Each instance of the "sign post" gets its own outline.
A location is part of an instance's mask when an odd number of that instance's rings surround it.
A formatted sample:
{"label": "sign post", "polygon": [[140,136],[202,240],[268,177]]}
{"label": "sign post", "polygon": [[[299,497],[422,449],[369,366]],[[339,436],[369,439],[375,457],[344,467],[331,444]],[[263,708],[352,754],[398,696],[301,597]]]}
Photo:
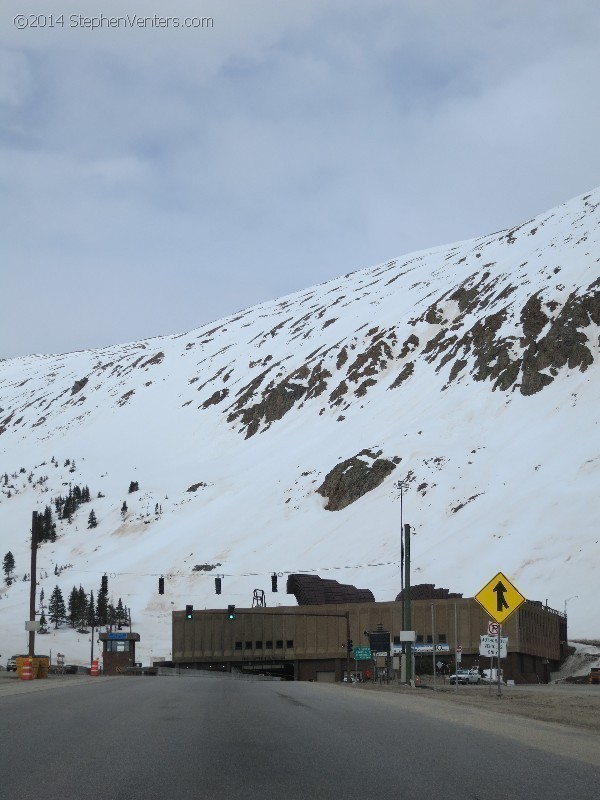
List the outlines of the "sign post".
{"label": "sign post", "polygon": [[[499,572],[475,595],[475,599],[498,625],[496,633],[497,638],[498,666],[498,696],[501,696],[500,657],[501,649],[501,625],[527,600],[504,574]],[[492,634],[491,622],[488,626],[488,631]]]}

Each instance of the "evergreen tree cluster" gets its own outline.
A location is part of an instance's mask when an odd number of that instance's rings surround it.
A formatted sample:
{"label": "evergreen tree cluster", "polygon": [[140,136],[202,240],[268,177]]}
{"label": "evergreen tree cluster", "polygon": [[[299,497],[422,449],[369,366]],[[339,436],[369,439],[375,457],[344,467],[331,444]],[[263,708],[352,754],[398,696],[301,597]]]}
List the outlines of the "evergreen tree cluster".
{"label": "evergreen tree cluster", "polygon": [[69,563],[64,565],[58,566],[58,564],[55,565],[54,571],[54,575],[59,575],[63,572],[62,571],[73,567],[73,564]]}
{"label": "evergreen tree cluster", "polygon": [[57,629],[62,623],[67,623],[73,628],[81,632],[86,631],[88,626],[115,626],[120,629],[124,625],[130,624],[128,614],[120,597],[116,607],[109,601],[107,589],[100,588],[95,602],[93,590],[87,593],[81,585],[79,587],[73,586],[66,605],[60,588],[56,586],[51,595],[48,608],[48,619]]}
{"label": "evergreen tree cluster", "polygon": [[81,487],[76,485],[70,488],[67,497],[57,496],[54,500],[56,511],[59,519],[66,519],[69,523],[80,504],[90,501],[90,492],[87,486]]}
{"label": "evergreen tree cluster", "polygon": [[90,619],[94,612],[93,601],[93,595],[91,592],[89,599],[81,584],[78,588],[73,586],[68,602],[68,621],[71,627],[81,630],[85,629]]}
{"label": "evergreen tree cluster", "polygon": [[55,542],[56,538],[56,524],[53,522],[51,506],[47,505],[43,514],[38,514],[37,537],[38,544],[45,541]]}

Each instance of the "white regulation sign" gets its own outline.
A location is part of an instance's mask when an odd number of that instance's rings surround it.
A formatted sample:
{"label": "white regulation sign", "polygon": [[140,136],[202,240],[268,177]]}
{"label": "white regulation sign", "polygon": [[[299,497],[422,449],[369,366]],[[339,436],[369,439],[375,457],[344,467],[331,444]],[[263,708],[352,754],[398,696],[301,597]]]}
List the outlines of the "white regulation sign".
{"label": "white regulation sign", "polygon": [[[498,636],[480,636],[480,645],[479,654],[490,658],[494,657],[498,657]],[[500,658],[507,658],[508,637],[501,637],[500,642]]]}

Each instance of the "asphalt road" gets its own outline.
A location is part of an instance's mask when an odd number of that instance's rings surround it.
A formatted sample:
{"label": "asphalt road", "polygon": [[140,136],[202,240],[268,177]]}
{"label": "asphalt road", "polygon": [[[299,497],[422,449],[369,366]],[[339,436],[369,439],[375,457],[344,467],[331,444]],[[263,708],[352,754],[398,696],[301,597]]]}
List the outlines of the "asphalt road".
{"label": "asphalt road", "polygon": [[177,677],[137,677],[34,681],[23,690],[0,692],[0,784],[3,798],[47,800],[181,800],[257,798],[288,800],[338,797],[353,800],[394,796],[415,800],[539,800],[562,797],[579,800],[597,797],[600,780],[600,743],[596,734],[520,719],[513,722],[490,712],[465,711],[421,702],[417,694],[389,699],[351,686],[242,680],[213,676]]}

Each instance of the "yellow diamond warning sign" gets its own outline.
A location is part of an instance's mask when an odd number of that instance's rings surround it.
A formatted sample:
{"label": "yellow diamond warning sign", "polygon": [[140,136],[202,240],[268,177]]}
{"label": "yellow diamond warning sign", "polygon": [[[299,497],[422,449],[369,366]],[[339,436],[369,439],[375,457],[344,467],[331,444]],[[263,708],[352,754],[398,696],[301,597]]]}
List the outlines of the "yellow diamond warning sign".
{"label": "yellow diamond warning sign", "polygon": [[500,572],[491,580],[475,595],[475,599],[482,606],[492,619],[501,624],[509,617],[527,600],[510,581],[506,577],[503,573]]}

